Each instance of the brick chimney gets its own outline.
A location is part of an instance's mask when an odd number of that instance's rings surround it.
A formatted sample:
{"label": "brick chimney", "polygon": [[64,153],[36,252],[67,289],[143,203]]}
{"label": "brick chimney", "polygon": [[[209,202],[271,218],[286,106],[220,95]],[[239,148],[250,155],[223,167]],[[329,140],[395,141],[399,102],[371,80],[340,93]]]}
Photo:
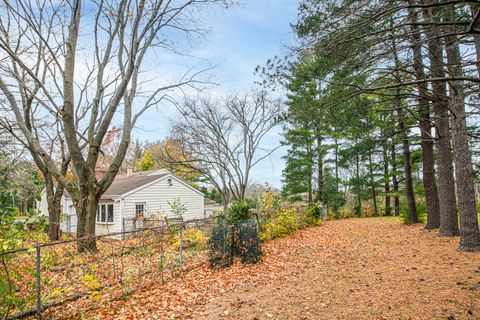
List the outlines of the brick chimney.
{"label": "brick chimney", "polygon": [[133,168],[131,167],[127,167],[127,177],[131,177],[133,174]]}

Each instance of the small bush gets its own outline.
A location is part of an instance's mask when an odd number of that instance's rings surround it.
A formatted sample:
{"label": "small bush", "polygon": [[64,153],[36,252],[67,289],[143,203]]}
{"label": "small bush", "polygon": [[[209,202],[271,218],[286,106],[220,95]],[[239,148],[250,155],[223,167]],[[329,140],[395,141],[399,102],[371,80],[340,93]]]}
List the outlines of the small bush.
{"label": "small bush", "polygon": [[287,198],[288,201],[292,203],[297,202],[303,201],[303,197],[300,195],[292,195]]}
{"label": "small bush", "polygon": [[339,219],[339,207],[336,211],[330,207],[329,206],[327,213],[327,219],[330,220],[334,220]]}
{"label": "small bush", "polygon": [[[400,203],[400,216],[402,223],[407,224],[409,223],[409,217],[408,204],[405,200]],[[418,218],[418,222],[421,223],[425,223],[427,214],[426,211],[426,204],[424,203],[417,203],[416,205]]]}
{"label": "small bush", "polygon": [[236,201],[232,202],[228,209],[227,208],[226,216],[229,222],[231,223],[240,221],[244,221],[250,219],[250,209],[251,207],[249,202],[245,200],[241,200],[243,201]]}
{"label": "small bush", "polygon": [[278,216],[273,219],[266,222],[263,228],[263,232],[261,234],[261,240],[271,239],[284,237],[294,232],[298,229],[297,226],[294,208],[288,208],[281,212]]}
{"label": "small bush", "polygon": [[322,215],[322,211],[319,205],[315,203],[310,203],[307,207],[305,212],[306,218],[306,222],[307,226],[313,226],[319,224]]}
{"label": "small bush", "polygon": [[352,203],[347,203],[346,205],[338,209],[338,218],[341,219],[356,217],[356,209],[354,204]]}
{"label": "small bush", "polygon": [[[186,227],[183,231],[182,236],[182,244],[184,248],[192,248],[199,249],[206,248],[206,247],[210,238],[206,236],[201,229],[191,228]],[[173,245],[177,251],[180,246],[179,238],[179,234],[180,233],[176,232],[173,242]]]}
{"label": "small bush", "polygon": [[187,228],[185,234],[185,240],[188,247],[201,248],[205,248],[208,243],[209,239],[203,232],[202,230],[193,228]]}

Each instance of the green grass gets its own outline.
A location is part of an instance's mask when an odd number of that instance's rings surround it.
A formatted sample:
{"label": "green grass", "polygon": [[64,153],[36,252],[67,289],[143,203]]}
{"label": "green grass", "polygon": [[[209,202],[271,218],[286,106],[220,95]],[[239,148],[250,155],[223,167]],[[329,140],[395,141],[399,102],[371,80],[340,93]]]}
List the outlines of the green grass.
{"label": "green grass", "polygon": [[401,222],[401,217],[399,216],[383,216],[375,219],[381,219],[382,221],[389,222]]}

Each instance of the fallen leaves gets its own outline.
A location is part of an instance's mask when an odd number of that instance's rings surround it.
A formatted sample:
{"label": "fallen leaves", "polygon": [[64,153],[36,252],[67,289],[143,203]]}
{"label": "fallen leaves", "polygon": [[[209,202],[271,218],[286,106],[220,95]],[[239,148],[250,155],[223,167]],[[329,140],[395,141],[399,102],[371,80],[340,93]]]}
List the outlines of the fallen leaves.
{"label": "fallen leaves", "polygon": [[227,269],[211,270],[206,262],[193,266],[178,278],[171,278],[162,285],[159,280],[146,282],[143,288],[132,292],[122,300],[115,296],[95,304],[85,299],[64,306],[49,313],[49,318],[66,319],[177,319],[340,319],[445,319],[452,315],[457,319],[480,319],[480,255],[472,253],[457,252],[457,239],[439,237],[434,233],[423,230],[421,226],[407,227],[395,221],[380,219],[352,219],[328,222],[322,226],[301,231],[295,235],[265,243],[262,248],[264,255],[261,263],[254,265],[235,264]]}

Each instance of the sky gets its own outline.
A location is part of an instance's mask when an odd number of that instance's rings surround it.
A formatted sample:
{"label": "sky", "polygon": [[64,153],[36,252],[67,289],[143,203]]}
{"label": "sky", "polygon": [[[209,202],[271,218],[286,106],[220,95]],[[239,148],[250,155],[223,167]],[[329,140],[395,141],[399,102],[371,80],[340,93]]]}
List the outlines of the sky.
{"label": "sky", "polygon": [[[205,76],[216,84],[207,89],[207,94],[219,96],[232,93],[245,94],[249,92],[253,86],[255,80],[259,80],[258,76],[254,75],[254,70],[257,65],[264,65],[268,59],[286,52],[285,46],[292,43],[294,38],[289,24],[296,21],[298,0],[242,0],[241,4],[225,9],[216,8],[203,13],[201,18],[202,26],[209,29],[201,38],[193,40],[185,51],[187,56],[170,55],[155,57],[155,65],[151,66],[152,73],[161,74],[167,79],[174,79],[190,68],[197,71],[207,66],[214,66]],[[159,140],[168,136],[171,123],[175,116],[175,106],[167,103],[160,105],[144,114],[137,124],[132,137],[142,142]],[[284,165],[282,157],[285,152],[285,148],[278,148],[271,157],[259,163],[252,171],[253,182],[262,184],[267,182],[274,187],[281,187],[281,175]],[[265,139],[262,147],[275,148],[280,145],[281,137],[281,128],[276,128]],[[158,77],[151,76],[156,82]]]}

